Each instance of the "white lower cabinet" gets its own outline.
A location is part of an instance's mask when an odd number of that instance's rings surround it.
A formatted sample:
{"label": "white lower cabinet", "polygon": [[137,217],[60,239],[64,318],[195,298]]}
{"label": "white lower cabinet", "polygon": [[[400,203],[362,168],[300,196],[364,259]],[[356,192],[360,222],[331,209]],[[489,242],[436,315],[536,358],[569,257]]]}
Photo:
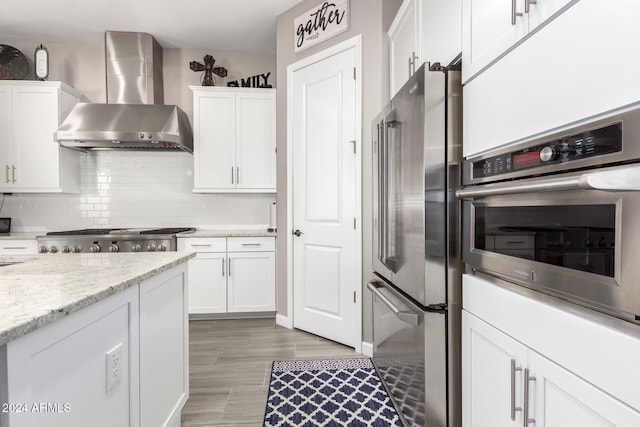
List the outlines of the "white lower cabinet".
{"label": "white lower cabinet", "polygon": [[144,281],[139,285],[140,331],[140,427],[181,427],[181,411],[189,397],[188,314],[187,294],[188,290],[186,263],[181,267],[175,268]]}
{"label": "white lower cabinet", "polygon": [[190,260],[189,291],[189,314],[200,314],[266,312],[275,311],[275,237],[215,237],[211,238],[178,238],[178,250],[197,252],[196,258]]}
{"label": "white lower cabinet", "polygon": [[[553,350],[549,351],[535,339],[531,339],[531,347],[503,331],[465,309],[462,314],[462,413],[463,427],[541,426],[579,426],[583,427],[610,426],[640,426],[640,411],[622,401],[628,395],[628,385],[618,380],[625,378],[627,369],[636,370],[635,366],[615,365],[622,362],[615,356],[620,352],[624,352],[625,344],[611,348],[607,367],[596,364],[596,355],[586,353],[581,347],[600,344],[577,342],[581,334],[571,331],[576,324],[557,324],[553,333],[546,330],[551,320],[548,316],[512,320],[515,330],[531,323],[531,331],[538,331],[541,336],[541,342],[550,343],[555,349],[562,346],[551,344],[556,341],[558,331],[562,331],[562,339],[577,351],[570,357],[581,358],[573,363],[559,363]],[[486,308],[499,313],[507,310],[495,310],[509,302],[496,299],[496,295],[487,295],[485,301],[470,304],[472,310],[488,302],[493,308]],[[594,366],[588,370],[595,371],[595,376],[585,373],[589,380],[583,378],[575,373],[585,361],[591,359]],[[602,371],[607,378],[601,382],[596,379]],[[634,396],[627,402],[634,405],[637,400]],[[549,357],[540,353],[537,348],[547,353]],[[527,331],[521,337],[530,338]],[[483,290],[472,289],[479,295]],[[521,309],[522,316],[530,314]],[[612,383],[606,383],[612,379],[617,379]],[[619,396],[611,395],[619,391]]]}
{"label": "white lower cabinet", "polygon": [[524,417],[537,426],[625,426],[640,425],[640,414],[616,399],[476,317],[463,310],[463,427],[493,426],[524,426]]}
{"label": "white lower cabinet", "polygon": [[515,396],[511,388],[512,375],[515,379],[515,372],[511,373],[511,364],[520,362],[520,369],[522,361],[526,361],[527,352],[526,347],[477,318],[464,311],[462,317],[463,326],[462,333],[463,363],[462,367],[463,379],[463,426],[468,427],[490,426],[494,427],[509,426],[522,426],[522,414],[512,417],[511,406],[522,400],[522,392]]}
{"label": "white lower cabinet", "polygon": [[275,252],[229,252],[229,267],[227,305],[227,312],[248,312],[275,311]]}
{"label": "white lower cabinet", "polygon": [[36,330],[0,346],[0,403],[4,405],[0,411],[0,427],[67,426],[126,427],[180,427],[181,411],[189,396],[188,357],[188,322],[186,296],[187,263],[183,263]]}

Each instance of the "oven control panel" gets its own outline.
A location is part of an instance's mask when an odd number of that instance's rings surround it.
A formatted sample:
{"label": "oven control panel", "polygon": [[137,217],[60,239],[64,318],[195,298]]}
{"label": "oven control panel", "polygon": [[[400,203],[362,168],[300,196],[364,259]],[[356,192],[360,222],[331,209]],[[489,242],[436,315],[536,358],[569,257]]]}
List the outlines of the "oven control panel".
{"label": "oven control panel", "polygon": [[503,175],[526,170],[528,175],[534,175],[539,172],[535,169],[555,165],[562,165],[562,170],[568,169],[567,164],[585,159],[607,154],[618,152],[622,150],[622,123],[617,123],[605,127],[587,131],[572,135],[554,139],[528,147],[471,162],[471,180],[494,177],[498,178]]}

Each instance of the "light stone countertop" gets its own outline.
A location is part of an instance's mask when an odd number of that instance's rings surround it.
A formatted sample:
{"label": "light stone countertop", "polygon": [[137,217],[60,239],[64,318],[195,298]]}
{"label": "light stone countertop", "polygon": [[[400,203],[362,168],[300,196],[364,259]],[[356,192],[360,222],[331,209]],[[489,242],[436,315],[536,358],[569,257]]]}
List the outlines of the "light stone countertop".
{"label": "light stone countertop", "polygon": [[195,256],[195,252],[171,252],[155,253],[88,253],[76,254],[0,256],[0,263],[17,263],[6,266],[0,266],[0,345],[4,344],[107,297],[182,263]]}
{"label": "light stone countertop", "polygon": [[179,238],[191,238],[214,237],[276,237],[277,232],[270,232],[266,229],[239,229],[235,230],[231,229],[203,230],[197,230],[194,232],[184,233],[180,233],[176,235]]}
{"label": "light stone countertop", "polygon": [[34,239],[38,236],[46,234],[45,232],[13,232],[6,234],[0,234],[0,240],[30,240]]}

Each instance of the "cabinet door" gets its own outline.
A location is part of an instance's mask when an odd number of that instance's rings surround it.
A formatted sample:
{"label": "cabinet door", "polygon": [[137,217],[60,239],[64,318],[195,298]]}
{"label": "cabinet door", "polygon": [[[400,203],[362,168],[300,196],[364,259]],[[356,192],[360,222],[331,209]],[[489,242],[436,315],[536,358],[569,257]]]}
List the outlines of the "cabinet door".
{"label": "cabinet door", "polygon": [[196,190],[216,188],[223,189],[230,189],[235,187],[235,140],[236,136],[235,111],[235,94],[231,92],[194,92],[194,185]]}
{"label": "cabinet door", "polygon": [[249,189],[276,189],[276,141],[275,92],[270,91],[266,93],[238,93],[236,99],[236,146],[235,150],[236,158],[236,188]]}
{"label": "cabinet door", "polygon": [[15,168],[15,187],[20,189],[24,188],[41,189],[59,187],[59,145],[53,140],[53,135],[59,124],[59,96],[58,89],[54,87],[42,87],[35,85],[14,87],[13,92],[13,127],[12,164]]}
{"label": "cabinet door", "polygon": [[0,171],[0,189],[6,189],[11,183],[11,163],[10,154],[11,156],[10,146],[12,138],[12,111],[11,104],[12,92],[10,87],[0,86]]}
{"label": "cabinet door", "polygon": [[422,48],[421,62],[439,62],[443,65],[447,65],[457,57],[462,51],[461,32],[461,0],[430,0],[421,2],[421,22],[420,26],[422,34],[421,40]]}
{"label": "cabinet door", "polygon": [[188,312],[186,296],[188,292],[186,280],[187,270],[185,263],[140,283],[139,290],[140,353],[139,357],[140,383],[140,427],[179,426],[181,411],[189,397],[188,336]]}
{"label": "cabinet door", "polygon": [[[522,407],[522,371],[517,371],[512,368],[521,369],[527,360],[527,348],[483,321],[463,310],[462,319],[462,410],[463,427],[486,427],[523,426],[522,410],[513,412],[513,407]],[[515,378],[514,389],[511,384]],[[515,366],[511,366],[514,360]],[[512,420],[512,412],[515,416]]]}
{"label": "cabinet door", "polygon": [[244,252],[242,253],[229,253],[228,286],[228,312],[248,312],[275,311],[275,252]]}
{"label": "cabinet door", "polygon": [[[492,149],[581,122],[637,103],[640,98],[640,88],[635,70],[640,66],[640,59],[624,54],[636,49],[638,26],[635,18],[640,11],[640,2],[626,0],[614,8],[607,8],[604,20],[602,4],[598,2],[580,1],[572,3],[539,31],[487,70],[464,86],[463,121],[463,156],[468,157]],[[586,58],[600,58],[586,66],[576,68],[576,64],[583,63]],[[612,75],[610,64],[627,63]]]}
{"label": "cabinet door", "polygon": [[535,426],[579,426],[584,427],[627,426],[640,426],[640,412],[634,410],[606,393],[535,352],[530,350],[528,365],[535,380],[530,382],[530,407],[536,410],[529,413],[529,418],[535,419]]}
{"label": "cabinet door", "polygon": [[462,79],[463,83],[480,71],[527,34],[528,26],[526,16],[515,16],[515,24],[512,20],[513,13],[524,13],[524,2],[520,0],[516,1],[506,0],[463,0],[462,7]]}
{"label": "cabinet door", "polygon": [[196,257],[189,261],[189,290],[188,297],[190,314],[225,313],[227,308],[227,288],[226,265],[226,253],[210,253],[202,252],[197,254]]}
{"label": "cabinet door", "polygon": [[391,65],[390,76],[390,95],[392,98],[424,60],[418,57],[421,51],[420,46],[420,41],[421,37],[417,23],[420,2],[416,0],[411,0],[403,2],[389,30],[390,46],[390,61]]}

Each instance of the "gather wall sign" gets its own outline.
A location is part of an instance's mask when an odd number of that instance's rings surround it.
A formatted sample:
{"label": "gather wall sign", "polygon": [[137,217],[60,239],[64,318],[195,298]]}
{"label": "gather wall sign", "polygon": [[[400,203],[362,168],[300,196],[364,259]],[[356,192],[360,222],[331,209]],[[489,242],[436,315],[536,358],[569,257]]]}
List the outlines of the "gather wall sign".
{"label": "gather wall sign", "polygon": [[317,6],[294,19],[294,50],[296,53],[308,48],[348,30],[349,26],[349,0],[336,0],[332,1],[325,1]]}

